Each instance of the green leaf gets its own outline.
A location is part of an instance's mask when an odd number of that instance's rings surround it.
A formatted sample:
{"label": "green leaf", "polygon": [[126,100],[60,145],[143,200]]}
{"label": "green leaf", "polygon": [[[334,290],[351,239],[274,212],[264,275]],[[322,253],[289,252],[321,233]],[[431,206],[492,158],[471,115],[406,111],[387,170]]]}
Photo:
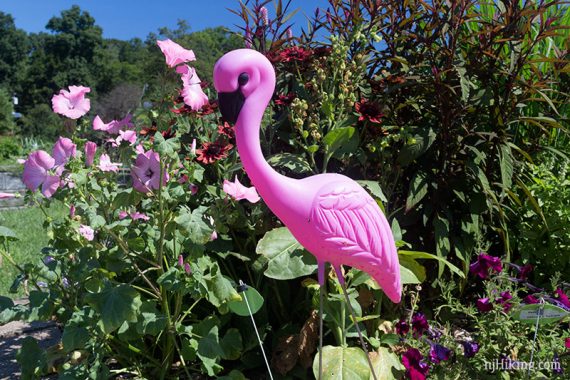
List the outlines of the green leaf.
{"label": "green leaf", "polygon": [[221,347],[223,352],[222,358],[226,360],[235,360],[239,359],[243,348],[242,339],[240,332],[237,328],[230,328],[226,333],[220,342]]}
{"label": "green leaf", "polygon": [[232,300],[239,299],[239,295],[232,285],[232,284],[226,277],[222,275],[217,263],[213,265],[209,274],[203,276],[203,280],[206,286],[208,291],[206,296],[209,302],[213,304],[214,306],[219,307],[223,304]]}
{"label": "green leaf", "polygon": [[464,278],[464,274],[461,270],[451,263],[444,258],[426,252],[414,251],[410,251],[400,250],[398,252],[399,258],[404,257],[408,257],[414,259],[428,259],[437,260],[447,266],[452,272],[456,274],[462,278]]}
{"label": "green leaf", "polygon": [[86,343],[90,340],[90,335],[88,330],[84,327],[72,325],[70,326],[65,326],[62,336],[62,341],[65,352],[70,352],[77,349],[81,349],[85,347]]}
{"label": "green leaf", "polygon": [[388,201],[383,192],[378,182],[374,181],[364,180],[357,180],[356,182],[370,191],[371,194],[375,197],[381,200],[382,202],[387,203]]}
{"label": "green leaf", "polygon": [[415,160],[421,156],[426,152],[436,139],[436,133],[431,129],[424,130],[419,134],[413,136],[414,143],[408,143],[403,146],[397,158],[397,162],[402,166],[406,166],[410,164]]}
{"label": "green leaf", "polygon": [[112,285],[107,284],[101,293],[87,294],[85,298],[88,303],[101,315],[100,325],[105,333],[111,333],[120,327],[125,321],[132,322],[136,322],[139,314],[142,303],[139,293],[129,285],[125,284]]}
{"label": "green leaf", "polygon": [[[242,316],[250,316],[250,309],[252,315],[258,312],[262,306],[264,302],[263,298],[255,288],[248,286],[247,290],[241,293],[240,292],[241,300],[231,300],[228,304],[229,309],[236,314]],[[248,305],[246,302],[245,297],[247,297],[247,302],[249,303],[249,310]]]}
{"label": "green leaf", "polygon": [[401,280],[402,284],[413,284],[422,283],[426,278],[426,272],[425,267],[420,264],[412,258],[406,257],[399,257]]}
{"label": "green leaf", "polygon": [[194,244],[205,244],[210,241],[210,237],[212,233],[213,229],[210,225],[206,223],[206,218],[205,214],[208,209],[204,206],[200,206],[191,211],[187,208],[183,208],[180,213],[180,215],[175,218],[175,221],[188,235]]}
{"label": "green leaf", "polygon": [[268,259],[267,268],[264,273],[268,277],[281,280],[287,280],[313,274],[317,267],[315,258],[302,247],[286,227],[280,227],[267,232],[263,238],[259,241],[256,249],[256,253],[263,256]]}
{"label": "green leaf", "polygon": [[180,145],[178,137],[169,138],[165,140],[161,133],[156,132],[154,136],[154,150],[162,156],[173,158],[177,155],[180,149]]}
{"label": "green leaf", "polygon": [[209,376],[214,376],[224,368],[218,364],[218,360],[225,354],[219,343],[219,332],[217,324],[219,321],[215,318],[210,318],[205,320],[204,320],[197,325],[195,329],[197,335],[201,337],[198,341],[197,355],[201,360],[204,367]]}
{"label": "green leaf", "polygon": [[505,189],[509,189],[512,185],[513,173],[513,155],[509,145],[504,145],[500,145],[499,155],[500,157],[500,168],[501,174],[502,184]]}
{"label": "green leaf", "polygon": [[326,145],[327,153],[331,155],[346,144],[351,140],[355,132],[355,127],[342,127],[330,131],[324,136],[322,141]]}
{"label": "green leaf", "polygon": [[428,177],[426,173],[422,172],[417,172],[412,179],[408,196],[406,200],[406,211],[410,210],[416,205],[425,197],[428,192]]}
{"label": "green leaf", "polygon": [[231,371],[230,372],[229,374],[222,377],[218,377],[218,380],[247,380],[247,379],[243,373],[240,371],[235,369]]}
{"label": "green leaf", "polygon": [[6,227],[2,226],[0,226],[0,241],[4,239],[5,240],[19,240],[19,239],[15,233],[14,232],[14,231]]}
{"label": "green leaf", "polygon": [[157,335],[165,329],[167,324],[167,319],[165,315],[157,310],[154,302],[145,302],[141,308],[141,312],[138,324],[137,325],[137,331],[139,334],[155,336]]}
{"label": "green leaf", "polygon": [[4,311],[6,309],[10,308],[14,306],[14,304],[11,298],[3,296],[0,296],[0,312]]}
{"label": "green leaf", "polygon": [[[433,225],[435,234],[436,248],[436,253],[438,257],[442,259],[448,257],[451,249],[451,243],[449,237],[450,230],[449,227],[449,221],[446,219],[438,215],[437,214],[433,221]],[[442,276],[444,268],[443,261],[439,261],[438,274],[438,278]]]}
{"label": "green leaf", "polygon": [[296,154],[288,153],[280,153],[275,155],[274,155],[267,160],[270,165],[274,166],[288,169],[296,173],[303,174],[313,173],[310,164],[301,156]]}
{"label": "green leaf", "polygon": [[21,380],[26,380],[39,379],[40,375],[44,374],[47,368],[47,361],[46,352],[40,348],[37,341],[33,337],[27,336],[21,342],[22,345],[17,354],[17,360],[21,367]]}
{"label": "green leaf", "polygon": [[[372,365],[376,374],[377,380],[392,380],[401,379],[404,374],[405,368],[400,361],[397,355],[385,347],[380,347],[377,352],[370,352]],[[371,373],[370,380],[374,379]],[[391,333],[386,335],[392,335]]]}
{"label": "green leaf", "polygon": [[[360,348],[354,347],[344,347],[324,346],[322,358],[323,366],[323,379],[332,380],[369,380],[371,375],[366,355]],[[319,356],[317,352],[313,364],[313,373],[315,378],[319,379]]]}

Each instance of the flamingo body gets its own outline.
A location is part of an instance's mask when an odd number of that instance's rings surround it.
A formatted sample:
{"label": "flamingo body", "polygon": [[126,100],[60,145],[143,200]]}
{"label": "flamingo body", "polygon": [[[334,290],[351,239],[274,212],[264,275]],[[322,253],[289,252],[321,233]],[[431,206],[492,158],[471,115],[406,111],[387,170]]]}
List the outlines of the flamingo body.
{"label": "flamingo body", "polygon": [[259,140],[259,130],[263,113],[273,94],[275,83],[275,74],[272,65],[262,54],[250,49],[239,49],[227,53],[216,64],[214,70],[214,83],[220,95],[220,108],[225,118],[235,119],[237,147],[245,169],[252,182],[268,206],[289,229],[302,246],[316,257],[319,267],[319,283],[324,284],[324,263],[330,262],[339,275],[339,280],[344,281],[339,267],[344,264],[357,268],[367,273],[377,282],[392,301],[398,303],[401,298],[401,285],[398,256],[389,224],[376,202],[357,182],[341,174],[320,174],[298,180],[286,177],[273,170],[265,160],[261,151]]}

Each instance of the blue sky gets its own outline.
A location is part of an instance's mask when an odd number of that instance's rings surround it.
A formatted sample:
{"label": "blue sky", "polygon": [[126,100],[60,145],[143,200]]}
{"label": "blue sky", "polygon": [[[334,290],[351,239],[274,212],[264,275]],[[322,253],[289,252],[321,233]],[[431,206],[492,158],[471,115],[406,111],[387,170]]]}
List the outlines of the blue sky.
{"label": "blue sky", "polygon": [[[97,24],[103,28],[104,37],[108,38],[129,39],[135,37],[143,39],[151,32],[156,32],[159,28],[164,26],[174,29],[178,19],[185,19],[191,27],[191,31],[197,31],[209,27],[222,25],[234,29],[234,24],[240,24],[240,19],[226,9],[235,9],[238,4],[238,0],[186,0],[182,1],[160,0],[22,0],[1,0],[0,5],[0,11],[11,14],[15,19],[16,26],[28,32],[36,32],[45,31],[45,26],[50,18],[59,14],[63,10],[68,9],[75,4],[87,11],[95,18]],[[295,23],[294,32],[298,33],[301,27],[306,27],[306,22],[304,14],[311,15],[317,6],[326,7],[328,0],[292,0],[291,9],[300,9],[293,19]],[[273,2],[268,6],[270,18],[274,11]]]}

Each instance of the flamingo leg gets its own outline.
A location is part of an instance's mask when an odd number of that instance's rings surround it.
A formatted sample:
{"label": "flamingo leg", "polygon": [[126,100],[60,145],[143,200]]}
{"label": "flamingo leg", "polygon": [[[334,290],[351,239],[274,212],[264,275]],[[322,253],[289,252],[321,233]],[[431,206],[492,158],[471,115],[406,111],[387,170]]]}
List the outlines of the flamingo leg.
{"label": "flamingo leg", "polygon": [[319,293],[319,350],[318,348],[319,354],[319,373],[318,380],[321,380],[322,376],[322,359],[323,337],[323,294],[325,282],[324,276],[325,268],[325,262],[318,261],[318,281],[320,286]]}
{"label": "flamingo leg", "polygon": [[345,297],[348,308],[357,331],[358,336],[362,347],[365,353],[372,376],[374,380],[378,380],[377,379],[369,354],[368,350],[365,343],[353,309],[347,292],[345,282],[344,275],[342,274],[342,270],[340,266],[334,266],[337,276]]}

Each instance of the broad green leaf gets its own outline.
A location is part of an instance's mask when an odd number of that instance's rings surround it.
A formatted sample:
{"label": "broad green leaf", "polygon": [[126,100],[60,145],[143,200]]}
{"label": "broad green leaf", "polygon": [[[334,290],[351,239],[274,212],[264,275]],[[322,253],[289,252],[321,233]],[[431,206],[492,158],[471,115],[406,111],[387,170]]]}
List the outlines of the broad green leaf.
{"label": "broad green leaf", "polygon": [[70,326],[65,326],[62,336],[62,341],[65,352],[70,352],[77,349],[83,349],[88,341],[90,340],[90,336],[89,332],[86,327],[72,325]]}
{"label": "broad green leaf", "polygon": [[224,368],[218,364],[218,360],[224,355],[224,353],[219,343],[219,333],[217,325],[212,325],[211,322],[215,319],[206,320],[196,328],[196,333],[201,337],[198,341],[198,346],[197,355],[201,360],[209,376],[214,376]]}
{"label": "broad green leaf", "polygon": [[280,227],[267,232],[263,238],[258,243],[256,250],[257,254],[262,255],[268,259],[267,268],[264,273],[268,277],[281,280],[288,280],[312,274],[317,268],[316,262],[315,258],[302,247],[286,227]]}
{"label": "broad green leaf", "polygon": [[307,161],[301,156],[296,154],[288,153],[280,153],[275,155],[274,155],[267,160],[270,165],[274,166],[288,169],[296,173],[312,173],[311,167]]}
{"label": "broad green leaf", "polygon": [[239,359],[243,347],[241,334],[237,328],[230,328],[221,340],[220,343],[223,353],[222,358],[226,360],[235,360]]}
{"label": "broad green leaf", "polygon": [[502,144],[500,147],[500,168],[501,174],[502,184],[505,189],[509,189],[512,185],[513,171],[513,155],[509,145]]}
{"label": "broad green leaf", "polygon": [[31,380],[40,378],[40,375],[44,374],[47,367],[47,359],[46,352],[40,348],[37,341],[33,337],[29,336],[24,338],[21,342],[22,345],[16,356],[18,362],[21,366],[21,380]]}
{"label": "broad green leaf", "polygon": [[0,226],[0,242],[2,239],[9,240],[19,240],[19,239],[15,233],[14,232],[14,231],[6,227],[2,226]]}
{"label": "broad green leaf", "polygon": [[[420,283],[426,280],[426,271],[424,266],[420,264],[412,258],[403,256],[404,257],[399,257],[399,261],[401,269],[402,280],[402,284],[415,283]],[[401,268],[409,270],[413,276],[409,276],[411,274]]]}
{"label": "broad green leaf", "polygon": [[187,208],[183,208],[180,213],[175,219],[175,221],[188,235],[195,244],[205,244],[210,241],[213,228],[205,222],[205,213],[208,209],[202,205],[191,211]]}
{"label": "broad green leaf", "polygon": [[214,306],[219,307],[223,304],[232,300],[239,299],[239,295],[232,285],[232,284],[226,277],[221,274],[219,267],[215,264],[210,273],[203,276],[203,280],[206,285],[208,291],[206,296],[209,302],[213,304]]}
{"label": "broad green leaf", "polygon": [[137,326],[137,331],[139,334],[156,336],[166,328],[167,323],[167,319],[165,315],[157,310],[154,302],[145,302],[141,308],[141,312]]}
{"label": "broad green leaf", "polygon": [[139,293],[129,285],[125,284],[120,284],[112,285],[108,284],[101,293],[87,294],[85,298],[88,303],[101,315],[101,319],[100,323],[105,333],[111,333],[120,327],[125,321],[132,322],[136,322],[142,303]]}
{"label": "broad green leaf", "polygon": [[422,172],[417,172],[412,179],[407,199],[406,200],[406,211],[410,210],[416,205],[425,197],[428,192],[428,177],[426,173]]}
{"label": "broad green leaf", "polygon": [[14,304],[11,298],[3,296],[0,296],[0,312],[6,309],[10,308],[14,306]]}
{"label": "broad green leaf", "polygon": [[[229,309],[236,314],[242,316],[250,316],[250,309],[252,315],[258,312],[262,306],[264,302],[263,298],[255,288],[249,286],[245,292],[240,293],[241,299],[239,300],[231,300],[228,304]],[[245,296],[247,299],[248,304],[246,303]],[[249,303],[249,308],[248,310],[248,305]]]}
{"label": "broad green leaf", "polygon": [[355,132],[355,127],[342,127],[330,131],[324,136],[322,141],[326,145],[327,153],[331,155],[337,150],[350,141],[353,136]]}
{"label": "broad green leaf", "polygon": [[[322,379],[333,380],[369,380],[371,375],[366,355],[360,348],[354,347],[343,347],[325,346],[323,349],[322,361],[323,367]],[[313,373],[315,378],[319,379],[319,354],[317,353],[313,362]]]}
{"label": "broad green leaf", "polygon": [[229,374],[222,377],[218,377],[218,380],[247,380],[247,379],[243,373],[240,371],[235,369],[231,371],[230,372]]}
{"label": "broad green leaf", "polygon": [[364,187],[375,197],[379,199],[383,202],[386,203],[388,202],[378,182],[374,181],[364,180],[358,180],[357,183]]}
{"label": "broad green leaf", "polygon": [[156,132],[154,136],[154,145],[155,151],[159,153],[159,155],[174,158],[174,156],[178,154],[180,147],[179,139],[177,137],[173,137],[165,140],[161,133]]}
{"label": "broad green leaf", "polygon": [[[376,351],[370,353],[371,360],[376,376],[377,380],[394,380],[401,379],[404,374],[405,368],[400,361],[397,355],[385,347],[381,347]],[[371,373],[370,380],[375,380]],[[389,336],[394,334],[385,334]]]}

